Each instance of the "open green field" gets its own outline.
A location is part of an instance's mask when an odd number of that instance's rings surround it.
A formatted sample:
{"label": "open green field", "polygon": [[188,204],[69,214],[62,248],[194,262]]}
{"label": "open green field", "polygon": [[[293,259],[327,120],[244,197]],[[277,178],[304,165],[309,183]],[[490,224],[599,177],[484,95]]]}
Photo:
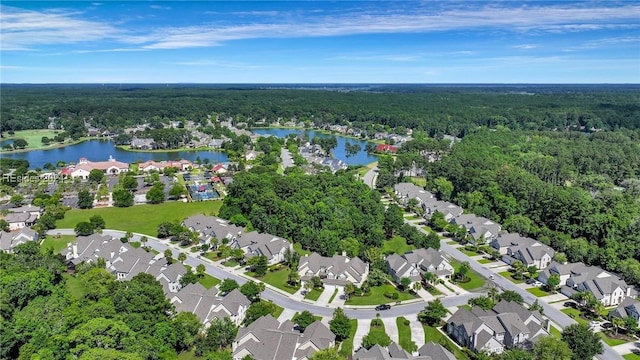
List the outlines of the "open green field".
{"label": "open green field", "polygon": [[58,237],[56,236],[47,235],[43,241],[41,247],[43,249],[52,248],[55,253],[59,253],[66,248],[69,242],[75,242],[76,237],[72,235],[62,235]]}
{"label": "open green field", "polygon": [[[469,291],[477,289],[483,287],[485,283],[485,279],[479,275],[479,274],[472,270],[470,270],[467,275],[470,280],[465,283],[461,282],[457,282],[457,285],[463,289]],[[460,263],[452,259],[451,258],[450,263],[454,267],[455,271],[460,267],[461,263]]]}
{"label": "open green field", "polygon": [[396,320],[398,330],[399,344],[402,348],[409,352],[413,352],[417,350],[417,345],[411,339],[411,329],[409,325],[405,324],[407,321],[407,319],[403,317],[398,317]]}
{"label": "open green field", "polygon": [[355,335],[357,328],[357,319],[350,319],[349,321],[350,325],[349,336],[343,341],[340,349],[339,354],[345,357],[352,356],[354,344],[353,343]]}
{"label": "open green field", "polygon": [[426,178],[424,177],[417,177],[411,176],[413,177],[409,177],[409,181],[415,185],[424,188],[426,185]]}
{"label": "open green field", "polygon": [[[63,131],[61,130],[38,129],[36,130],[24,130],[16,131],[15,134],[2,139],[24,139],[28,144],[27,149],[32,150],[44,148],[53,147],[58,143],[54,142],[46,146],[41,143],[41,138],[45,136],[52,139],[59,133]],[[55,160],[50,162],[55,163]]]}
{"label": "open green field", "polygon": [[449,338],[434,327],[426,325],[423,325],[425,336],[425,343],[432,341],[437,344],[441,344],[447,349],[453,353],[456,359],[461,360],[469,360],[466,354],[455,345]]}
{"label": "open green field", "polygon": [[69,274],[63,274],[63,278],[65,279],[65,285],[70,294],[77,300],[83,299],[86,293],[85,287],[82,281],[78,278]]}
{"label": "open green field", "polygon": [[534,288],[529,288],[525,290],[538,297],[542,297],[547,296],[552,294],[548,292],[547,292],[542,289],[538,287],[532,287]]}
{"label": "open green field", "polygon": [[91,216],[98,215],[102,216],[105,221],[107,229],[112,229],[145,234],[153,236],[157,235],[157,226],[163,222],[176,220],[180,221],[187,217],[198,214],[204,213],[208,215],[213,215],[217,214],[222,204],[222,201],[205,201],[203,202],[184,203],[182,202],[166,202],[161,204],[151,205],[137,205],[126,208],[109,207],[105,208],[97,208],[84,210],[80,209],[73,209],[66,212],[65,218],[56,222],[57,228],[69,228],[73,229],[78,222],[87,221]]}
{"label": "open green field", "polygon": [[623,355],[623,358],[626,360],[640,360],[640,354],[632,353],[627,354]]}
{"label": "open green field", "polygon": [[315,289],[310,290],[305,297],[305,299],[311,300],[313,301],[317,301],[320,295],[322,294],[323,290],[313,288]]}
{"label": "open green field", "polygon": [[310,251],[303,249],[301,244],[299,243],[294,243],[293,245],[294,251],[300,255],[301,256],[310,255],[311,253]]}
{"label": "open green field", "polygon": [[[389,284],[379,286],[370,288],[370,294],[365,296],[358,296],[354,295],[350,297],[346,302],[347,305],[377,305],[399,301],[414,299],[415,297],[407,292],[399,292],[393,285]],[[384,292],[396,292],[396,290],[399,294],[399,298],[397,300],[393,300],[384,296]]]}
{"label": "open green field", "polygon": [[385,240],[383,243],[382,250],[383,254],[399,254],[401,255],[411,250],[415,249],[414,245],[407,244],[406,239],[400,236],[395,236],[389,240]]}

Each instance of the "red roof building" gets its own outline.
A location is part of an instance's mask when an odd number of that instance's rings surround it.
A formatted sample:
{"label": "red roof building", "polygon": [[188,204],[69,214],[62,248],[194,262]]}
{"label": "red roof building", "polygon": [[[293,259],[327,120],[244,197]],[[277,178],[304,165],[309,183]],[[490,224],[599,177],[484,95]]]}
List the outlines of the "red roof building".
{"label": "red roof building", "polygon": [[391,145],[385,144],[380,144],[376,146],[376,152],[383,152],[396,153],[397,151],[397,147]]}

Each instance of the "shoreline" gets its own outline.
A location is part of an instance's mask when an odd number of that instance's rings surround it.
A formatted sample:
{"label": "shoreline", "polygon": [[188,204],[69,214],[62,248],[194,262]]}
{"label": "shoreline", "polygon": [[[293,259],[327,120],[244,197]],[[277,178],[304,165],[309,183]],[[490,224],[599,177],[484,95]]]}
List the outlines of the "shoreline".
{"label": "shoreline", "polygon": [[[0,150],[0,155],[7,154],[17,153],[21,153],[33,151],[46,151],[61,148],[68,146],[76,145],[85,141],[94,140],[100,140],[105,141],[107,140],[95,137],[84,137],[77,140],[66,143],[58,143],[49,146],[36,148],[30,148],[10,150]],[[2,140],[10,140],[8,137]]]}
{"label": "shoreline", "polygon": [[227,153],[223,149],[216,149],[208,147],[194,148],[189,148],[167,149],[156,149],[152,150],[136,149],[131,149],[129,145],[114,145],[117,149],[130,152],[149,153],[156,153],[179,152],[193,152],[204,151],[215,152],[225,154]]}
{"label": "shoreline", "polygon": [[384,144],[384,140],[369,139],[365,139],[351,135],[329,130],[322,129],[301,127],[295,126],[282,126],[279,125],[275,126],[265,126],[251,127],[247,129],[250,131],[253,129],[297,129],[317,132],[322,134],[342,136],[343,137],[361,141],[374,143],[377,144]]}

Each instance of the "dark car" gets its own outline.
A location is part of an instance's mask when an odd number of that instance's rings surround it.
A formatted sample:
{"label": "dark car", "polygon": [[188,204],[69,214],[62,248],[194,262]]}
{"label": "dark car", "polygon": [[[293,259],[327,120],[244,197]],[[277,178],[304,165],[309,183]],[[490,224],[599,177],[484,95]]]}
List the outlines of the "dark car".
{"label": "dark car", "polygon": [[572,301],[568,301],[563,304],[566,307],[577,308],[577,303]]}
{"label": "dark car", "polygon": [[600,325],[603,329],[609,329],[613,328],[613,324],[610,322],[606,322]]}
{"label": "dark car", "polygon": [[387,304],[384,304],[376,306],[375,310],[379,311],[383,310],[387,310],[391,308],[391,306]]}

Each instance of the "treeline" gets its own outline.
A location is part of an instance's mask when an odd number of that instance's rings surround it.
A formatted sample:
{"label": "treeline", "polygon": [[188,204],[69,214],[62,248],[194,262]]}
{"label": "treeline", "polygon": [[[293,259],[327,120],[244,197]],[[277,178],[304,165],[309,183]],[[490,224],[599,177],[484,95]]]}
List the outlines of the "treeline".
{"label": "treeline", "polygon": [[237,122],[247,122],[250,126],[262,119],[270,121],[295,118],[299,121],[313,121],[319,124],[342,124],[348,121],[365,130],[375,123],[390,128],[402,127],[428,131],[431,135],[444,134],[462,136],[469,130],[480,126],[530,130],[598,129],[613,130],[621,128],[636,129],[640,128],[640,92],[637,87],[605,87],[599,88],[533,87],[525,91],[497,90],[492,88],[464,87],[443,87],[425,88],[421,91],[391,88],[378,91],[355,91],[347,92],[289,89],[223,89],[206,86],[174,88],[143,87],[124,89],[113,87],[47,87],[5,86],[0,97],[1,131],[47,127],[49,116],[61,119],[85,120],[100,128],[117,129],[144,122],[153,123],[171,121],[203,121],[209,115],[223,119],[232,118]]}
{"label": "treeline", "polygon": [[[385,211],[380,201],[379,193],[370,189],[364,184],[356,180],[352,173],[339,171],[336,175],[327,172],[316,175],[304,175],[298,168],[283,176],[263,168],[255,168],[250,171],[237,174],[228,189],[228,194],[220,211],[220,216],[243,226],[250,224],[256,230],[276,235],[302,244],[304,248],[330,256],[341,251],[345,251],[351,254],[359,254],[368,248],[381,246],[385,236],[383,226]],[[398,227],[402,225],[401,212]]]}
{"label": "treeline", "polygon": [[640,170],[640,151],[636,134],[623,132],[582,135],[572,133],[502,131],[481,131],[467,136],[440,161],[429,164],[427,171],[427,187],[442,197],[450,198],[470,212],[502,223],[505,229],[533,237],[566,254],[570,261],[599,265],[608,270],[620,272],[629,283],[640,283],[640,203],[640,181],[638,177]]}

